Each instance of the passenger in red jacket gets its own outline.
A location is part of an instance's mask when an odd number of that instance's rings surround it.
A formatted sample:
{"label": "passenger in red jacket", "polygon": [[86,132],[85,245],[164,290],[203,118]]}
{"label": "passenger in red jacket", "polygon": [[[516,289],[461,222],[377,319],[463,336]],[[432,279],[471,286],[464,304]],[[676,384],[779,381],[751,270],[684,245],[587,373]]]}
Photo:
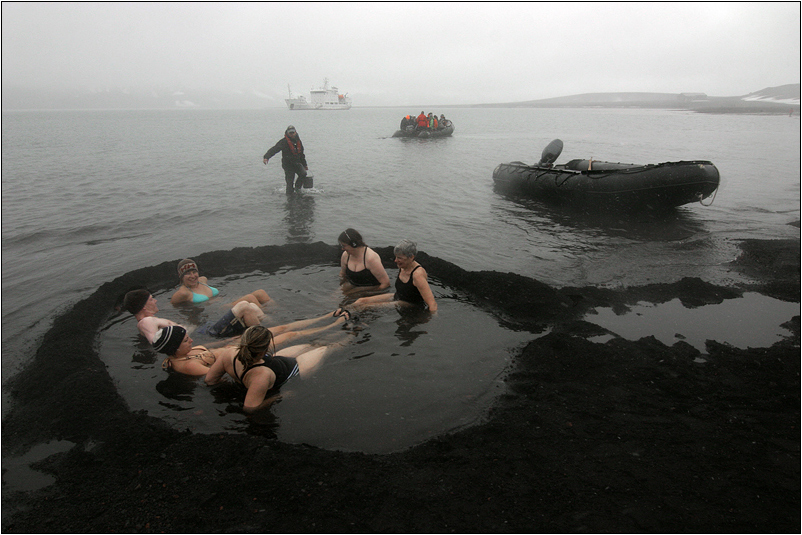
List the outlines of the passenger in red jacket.
{"label": "passenger in red jacket", "polygon": [[420,115],[417,117],[417,130],[428,129],[429,125],[429,122],[427,117],[423,111],[422,111]]}

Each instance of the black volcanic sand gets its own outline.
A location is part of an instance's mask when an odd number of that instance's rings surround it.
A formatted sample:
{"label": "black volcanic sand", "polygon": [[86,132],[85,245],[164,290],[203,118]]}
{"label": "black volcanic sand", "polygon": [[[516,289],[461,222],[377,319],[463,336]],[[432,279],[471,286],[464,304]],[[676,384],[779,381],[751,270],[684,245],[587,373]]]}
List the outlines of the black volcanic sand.
{"label": "black volcanic sand", "polygon": [[[14,407],[3,423],[3,456],[21,453],[34,444],[57,438],[78,444],[32,466],[55,477],[57,483],[33,492],[3,492],[3,532],[780,532],[800,532],[800,374],[799,315],[784,324],[792,334],[768,348],[742,350],[709,340],[703,363],[697,350],[682,340],[669,347],[651,337],[632,342],[616,337],[603,344],[586,340],[606,331],[580,318],[595,305],[623,310],[641,300],[659,304],[678,297],[688,307],[721,302],[753,290],[798,304],[800,293],[800,241],[743,241],[741,256],[730,266],[755,283],[723,288],[695,278],[620,290],[551,287],[520,275],[469,271],[422,253],[419,258],[433,276],[474,296],[475,303],[508,324],[537,333],[552,332],[531,342],[513,362],[507,379],[508,391],[495,405],[486,422],[390,455],[332,452],[305,445],[289,445],[255,435],[231,434],[199,435],[173,430],[157,419],[127,410],[94,347],[98,329],[114,314],[113,301],[129,287],[142,284],[155,291],[174,285],[174,261],[134,271],[106,284],[55,321],[28,368],[12,382]],[[337,261],[338,249],[318,243],[207,253],[196,258],[210,277]],[[391,248],[378,249],[389,261]]]}

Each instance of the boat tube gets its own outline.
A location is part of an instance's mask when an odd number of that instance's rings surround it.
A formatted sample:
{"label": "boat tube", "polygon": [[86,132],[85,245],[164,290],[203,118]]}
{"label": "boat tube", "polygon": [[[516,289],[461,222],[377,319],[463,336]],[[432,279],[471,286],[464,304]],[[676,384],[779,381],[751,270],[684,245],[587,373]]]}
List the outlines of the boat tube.
{"label": "boat tube", "polygon": [[404,129],[400,129],[395,132],[392,137],[412,137],[423,138],[442,137],[451,136],[454,130],[453,123],[445,127],[432,130],[427,129],[423,130],[417,130],[415,126],[409,126]]}
{"label": "boat tube", "polygon": [[701,202],[715,193],[719,187],[720,177],[718,170],[711,162],[702,160],[670,162],[643,165],[576,159],[562,165],[553,165],[562,150],[562,141],[554,140],[543,152],[543,156],[538,164],[530,165],[517,161],[499,164],[493,172],[493,179],[497,189],[505,192],[522,194],[539,200],[565,202],[590,206],[614,208],[672,208],[697,201]]}

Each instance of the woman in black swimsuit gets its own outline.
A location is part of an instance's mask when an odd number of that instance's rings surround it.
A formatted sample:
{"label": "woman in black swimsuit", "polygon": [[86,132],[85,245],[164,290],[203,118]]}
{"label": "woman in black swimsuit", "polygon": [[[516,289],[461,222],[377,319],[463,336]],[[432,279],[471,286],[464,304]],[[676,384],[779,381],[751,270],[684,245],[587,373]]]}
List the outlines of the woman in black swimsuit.
{"label": "woman in black swimsuit", "polygon": [[417,252],[416,244],[409,240],[403,240],[394,248],[395,262],[399,269],[398,277],[396,281],[394,294],[384,294],[360,298],[355,301],[353,305],[356,308],[384,303],[400,302],[426,306],[430,312],[435,312],[438,307],[428,281],[427,271],[415,259]]}
{"label": "woman in black swimsuit", "polygon": [[228,347],[217,351],[217,357],[205,377],[206,384],[211,385],[218,384],[226,373],[247,389],[244,404],[244,411],[250,413],[264,406],[269,405],[272,400],[269,396],[291,378],[299,374],[302,379],[309,376],[338,344],[316,347],[307,344],[292,346],[276,352],[272,333],[265,326],[252,326],[243,333],[238,347]]}
{"label": "woman in black swimsuit", "polygon": [[347,295],[355,290],[362,290],[369,289],[373,291],[382,291],[390,286],[389,277],[378,254],[365,244],[360,233],[352,228],[348,228],[338,236],[338,241],[343,251],[340,262],[341,266],[340,276],[342,283],[343,290]]}

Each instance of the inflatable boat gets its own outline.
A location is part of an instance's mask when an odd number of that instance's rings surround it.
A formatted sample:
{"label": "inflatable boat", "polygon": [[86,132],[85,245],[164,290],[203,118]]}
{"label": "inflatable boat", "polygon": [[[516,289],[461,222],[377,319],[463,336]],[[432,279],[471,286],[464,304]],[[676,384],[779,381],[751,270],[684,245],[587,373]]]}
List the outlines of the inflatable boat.
{"label": "inflatable boat", "polygon": [[441,137],[451,136],[454,130],[453,123],[449,123],[449,125],[443,128],[432,130],[427,129],[418,131],[414,126],[410,126],[405,129],[400,129],[395,132],[392,137],[416,137],[420,138]]}
{"label": "inflatable boat", "polygon": [[496,188],[504,192],[523,194],[539,200],[563,202],[599,207],[618,208],[671,208],[706,199],[718,190],[720,178],[718,170],[710,161],[684,161],[642,165],[577,159],[562,165],[553,165],[564,147],[561,140],[554,140],[544,149],[540,163],[529,165],[518,161],[498,165],[492,173]]}

